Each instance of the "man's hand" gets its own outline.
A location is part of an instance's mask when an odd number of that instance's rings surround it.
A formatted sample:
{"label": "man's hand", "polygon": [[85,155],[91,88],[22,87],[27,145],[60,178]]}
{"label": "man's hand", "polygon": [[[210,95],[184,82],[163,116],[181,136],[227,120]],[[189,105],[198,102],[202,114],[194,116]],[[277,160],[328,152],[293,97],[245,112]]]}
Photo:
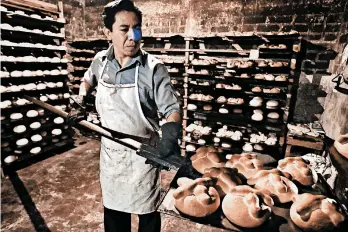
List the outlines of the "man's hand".
{"label": "man's hand", "polygon": [[162,137],[159,141],[157,148],[161,156],[162,157],[166,157],[173,154],[180,154],[180,148],[178,144],[178,139],[179,139],[182,132],[182,127],[181,123],[173,122],[168,122],[161,126],[162,133]]}
{"label": "man's hand", "polygon": [[75,126],[79,121],[84,120],[87,118],[86,112],[84,106],[85,105],[84,96],[77,96],[72,100],[74,100],[76,108],[72,108],[68,115],[67,119],[67,123],[72,126]]}
{"label": "man's hand", "polygon": [[72,109],[69,113],[67,117],[67,123],[72,126],[75,126],[79,121],[84,120],[88,117],[87,116],[86,113],[84,109]]}

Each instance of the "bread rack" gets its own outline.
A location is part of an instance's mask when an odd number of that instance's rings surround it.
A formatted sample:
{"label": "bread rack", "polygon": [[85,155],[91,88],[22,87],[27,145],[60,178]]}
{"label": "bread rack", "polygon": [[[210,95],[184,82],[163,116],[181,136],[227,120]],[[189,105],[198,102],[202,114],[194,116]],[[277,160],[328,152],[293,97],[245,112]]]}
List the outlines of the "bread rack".
{"label": "bread rack", "polygon": [[[72,137],[73,132],[69,126],[64,123],[60,124],[53,123],[56,116],[28,102],[18,105],[16,101],[26,95],[37,97],[47,96],[47,103],[69,110],[69,93],[66,81],[68,76],[66,55],[63,8],[62,1],[56,5],[39,1],[28,1],[10,0],[1,2],[1,39],[4,46],[1,46],[2,69],[1,78],[1,85],[7,89],[1,92],[1,102],[10,101],[9,105],[2,107],[1,114],[2,162],[2,169],[5,174],[31,162],[42,159],[58,149],[73,144]],[[16,133],[12,130],[19,125],[25,126],[26,130],[21,133]],[[29,142],[22,147],[15,143],[21,138],[26,138]],[[38,115],[33,117],[26,116],[28,110],[37,110]],[[10,115],[14,113],[20,113],[24,116],[20,119],[11,119]],[[32,83],[37,84],[41,83],[45,87],[38,89],[30,87]],[[30,125],[35,122],[41,123],[41,127],[31,129]],[[38,135],[42,137],[41,141],[34,141],[30,138],[34,135]],[[61,133],[52,134],[52,129],[60,129]],[[9,160],[13,162],[5,162]]]}
{"label": "bread rack", "polygon": [[[250,34],[245,35],[194,37],[173,36],[165,37],[143,37],[142,48],[150,53],[154,54],[164,62],[168,69],[176,71],[176,73],[169,72],[172,82],[182,98],[183,114],[184,118],[183,123],[184,130],[182,143],[183,155],[192,152],[186,149],[188,144],[199,146],[196,139],[187,139],[186,127],[195,122],[201,125],[216,125],[210,136],[214,136],[219,128],[227,126],[244,132],[245,137],[241,140],[230,144],[232,149],[221,147],[221,144],[214,143],[212,138],[208,138],[204,145],[211,145],[222,148],[228,153],[243,152],[243,145],[250,142],[250,134],[262,132],[266,137],[270,135],[277,138],[277,143],[271,146],[260,143],[262,149],[261,153],[271,154],[278,159],[284,156],[284,141],[287,131],[286,124],[292,119],[297,92],[301,63],[301,38],[297,32],[277,34],[261,35]],[[238,105],[223,104],[216,101],[221,95],[227,98],[242,98],[245,103]],[[254,79],[257,74],[271,74],[275,77],[282,75],[285,79],[281,81],[258,79]],[[199,94],[209,95],[214,98],[209,101],[204,101],[190,98],[190,94]],[[251,66],[237,67],[228,67],[228,63],[237,61],[244,62],[251,62]],[[256,121],[251,119],[254,110],[262,110],[264,120]],[[255,107],[249,106],[249,102],[255,97],[262,97],[263,105]],[[278,88],[279,93],[262,92],[251,91],[257,86],[266,89]],[[242,88],[237,90],[217,88],[216,84],[237,85]],[[269,100],[275,100],[279,102],[277,109],[268,109],[265,103]],[[268,119],[267,115],[271,112],[279,113],[279,119]],[[228,110],[228,114],[222,114],[218,111],[224,105]],[[197,109],[191,110],[187,107],[190,103],[196,105]],[[179,56],[184,62],[179,64],[174,62]],[[203,110],[203,105],[210,105],[212,110]],[[240,113],[230,113],[237,109]],[[261,62],[268,63],[262,66]],[[248,75],[246,79],[242,76]]]}

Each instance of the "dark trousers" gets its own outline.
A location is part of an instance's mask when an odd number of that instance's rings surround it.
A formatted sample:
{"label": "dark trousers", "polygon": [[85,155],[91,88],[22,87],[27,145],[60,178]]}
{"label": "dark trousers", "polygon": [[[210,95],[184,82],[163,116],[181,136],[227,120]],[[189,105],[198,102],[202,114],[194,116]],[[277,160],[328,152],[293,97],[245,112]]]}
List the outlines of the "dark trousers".
{"label": "dark trousers", "polygon": [[[131,232],[131,214],[129,213],[122,212],[109,209],[105,207],[104,208],[104,224],[105,232]],[[138,232],[160,232],[161,228],[161,220],[160,213],[158,212],[155,212],[151,213],[142,215],[138,215],[139,219],[139,227]]]}

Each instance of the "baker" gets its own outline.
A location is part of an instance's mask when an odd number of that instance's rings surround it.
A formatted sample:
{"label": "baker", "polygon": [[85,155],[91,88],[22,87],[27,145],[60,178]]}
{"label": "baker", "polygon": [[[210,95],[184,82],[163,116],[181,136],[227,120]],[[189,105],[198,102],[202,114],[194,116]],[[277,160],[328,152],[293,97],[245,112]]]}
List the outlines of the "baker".
{"label": "baker", "polygon": [[[108,49],[97,53],[82,80],[79,93],[81,104],[83,99],[95,86],[97,91],[95,105],[101,119],[102,126],[120,132],[152,139],[156,136],[157,130],[161,129],[162,137],[157,140],[157,149],[164,158],[179,148],[178,139],[181,133],[181,116],[178,101],[165,66],[153,56],[140,49],[142,18],[142,12],[129,0],[117,0],[109,3],[104,7],[103,16],[105,34],[112,43]],[[100,178],[104,210],[104,221],[105,231],[131,231],[131,214],[137,214],[139,218],[139,231],[160,231],[161,224],[159,213],[155,212],[155,208],[160,196],[160,173],[159,169],[150,164],[145,163],[146,159],[136,154],[136,152],[106,138],[102,137],[101,141],[100,162]],[[158,119],[158,114],[166,118],[166,123],[159,128]]]}

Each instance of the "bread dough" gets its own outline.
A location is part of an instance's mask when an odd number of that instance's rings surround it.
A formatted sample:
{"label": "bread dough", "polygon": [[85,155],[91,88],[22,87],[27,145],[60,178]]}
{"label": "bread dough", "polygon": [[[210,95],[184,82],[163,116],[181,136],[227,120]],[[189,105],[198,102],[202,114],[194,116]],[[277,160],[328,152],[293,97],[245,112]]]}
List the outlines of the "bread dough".
{"label": "bread dough", "polygon": [[277,112],[272,112],[268,113],[267,117],[271,119],[279,119],[280,116],[279,115]]}
{"label": "bread dough", "polygon": [[30,124],[30,128],[35,129],[37,129],[41,127],[41,124],[38,122],[34,122]]}
{"label": "bread dough", "polygon": [[4,160],[5,163],[9,164],[13,162],[18,159],[18,157],[13,155],[9,155],[11,156],[7,156]]}
{"label": "bread dough", "polygon": [[52,135],[58,135],[62,134],[62,130],[60,129],[53,129],[52,131]]}
{"label": "bread dough", "polygon": [[254,107],[258,107],[262,105],[263,99],[260,97],[254,97],[249,103],[249,105]]}
{"label": "bread dough", "polygon": [[26,115],[27,117],[32,118],[30,117],[35,117],[39,115],[37,111],[35,110],[29,110]]}
{"label": "bread dough", "polygon": [[17,120],[23,118],[23,115],[20,113],[14,113],[10,115],[10,118],[13,120]]}
{"label": "bread dough", "polygon": [[41,147],[35,147],[31,149],[30,152],[30,153],[34,154],[37,154],[41,152]]}
{"label": "bread dough", "polygon": [[29,139],[23,138],[21,139],[20,139],[16,141],[16,145],[20,147],[23,146],[27,145],[29,141],[27,140]]}
{"label": "bread dough", "polygon": [[26,127],[23,125],[19,125],[15,127],[14,126],[13,131],[16,133],[22,133],[26,131]]}

